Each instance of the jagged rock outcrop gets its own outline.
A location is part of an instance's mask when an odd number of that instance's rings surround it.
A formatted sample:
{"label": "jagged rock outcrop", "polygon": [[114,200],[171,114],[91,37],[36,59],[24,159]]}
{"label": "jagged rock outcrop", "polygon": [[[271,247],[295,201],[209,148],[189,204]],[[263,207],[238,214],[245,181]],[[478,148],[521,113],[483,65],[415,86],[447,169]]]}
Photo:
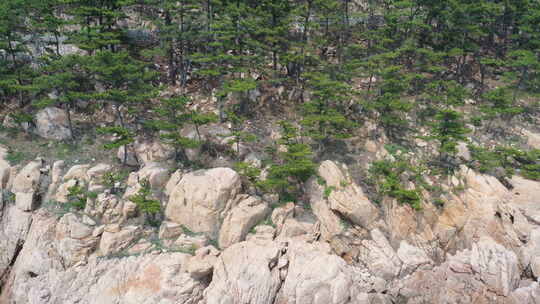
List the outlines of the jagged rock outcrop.
{"label": "jagged rock outcrop", "polygon": [[489,238],[484,238],[474,244],[470,250],[464,250],[453,256],[449,256],[447,261],[432,270],[420,270],[398,283],[399,294],[411,299],[412,303],[421,303],[422,301],[430,303],[507,303],[507,297],[518,287],[520,279],[520,271],[517,256],[511,251],[506,249]]}
{"label": "jagged rock outcrop", "polygon": [[[463,186],[464,191],[446,194],[447,202],[440,210],[426,206],[421,212],[391,200],[383,202],[385,208],[376,208],[352,179],[346,167],[326,160],[318,170],[323,182],[313,179],[307,185],[306,192],[310,204],[286,203],[270,207],[278,202],[267,194],[264,198],[243,194],[239,175],[233,169],[219,168],[189,172],[178,170],[170,178],[168,169],[162,164],[149,162],[120,184],[127,186],[124,193],[103,182],[103,175],[113,169],[108,164],[76,165],[64,171],[62,162],[55,162],[51,170],[43,160],[37,159],[24,166],[6,169],[2,187],[15,193],[13,204],[2,200],[0,207],[0,253],[1,303],[141,303],[197,303],[204,304],[269,303],[273,304],[304,303],[358,304],[369,303],[485,303],[538,304],[540,267],[540,209],[538,202],[540,183],[516,177],[509,180],[513,188],[508,190],[498,180],[463,167],[448,182]],[[129,201],[129,196],[139,191],[141,179],[148,180],[151,190],[160,199],[168,199],[165,211],[166,220],[157,228],[144,226],[144,217],[137,212],[137,205]],[[95,191],[96,197],[88,198],[84,210],[64,210],[60,201],[55,209],[42,204],[43,192],[62,201],[73,183]]]}

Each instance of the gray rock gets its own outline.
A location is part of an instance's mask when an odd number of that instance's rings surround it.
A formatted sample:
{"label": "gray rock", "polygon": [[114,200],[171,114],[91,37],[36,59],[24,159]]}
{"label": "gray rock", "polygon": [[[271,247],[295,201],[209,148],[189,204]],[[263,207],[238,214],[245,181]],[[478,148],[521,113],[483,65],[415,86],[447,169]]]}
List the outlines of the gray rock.
{"label": "gray rock", "polygon": [[36,130],[38,135],[42,137],[47,139],[58,140],[62,140],[69,139],[72,135],[69,127],[67,115],[65,111],[59,108],[52,107],[48,107],[41,110],[36,113]]}

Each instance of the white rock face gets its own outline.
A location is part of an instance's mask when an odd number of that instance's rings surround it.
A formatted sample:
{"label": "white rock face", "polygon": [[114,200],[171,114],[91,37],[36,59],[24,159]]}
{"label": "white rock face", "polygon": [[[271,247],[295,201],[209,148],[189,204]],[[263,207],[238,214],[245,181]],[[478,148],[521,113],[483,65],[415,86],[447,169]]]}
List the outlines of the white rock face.
{"label": "white rock face", "polygon": [[37,134],[42,137],[47,139],[58,140],[63,140],[67,139],[71,137],[71,132],[69,128],[67,115],[65,111],[59,108],[52,107],[48,107],[41,110],[36,113],[36,122]]}
{"label": "white rock face", "polygon": [[181,181],[177,184],[170,196],[165,213],[165,216],[171,221],[184,225],[194,232],[206,233],[213,237],[217,237],[220,226],[220,222],[225,216],[225,212],[232,208],[233,199],[240,190],[241,183],[239,175],[234,171],[228,168],[216,168],[208,170],[202,170],[190,173],[183,176]]}
{"label": "white rock face", "polygon": [[253,197],[246,197],[245,199],[241,200],[239,204],[230,211],[225,218],[221,227],[219,242],[220,248],[227,248],[233,244],[244,240],[250,229],[265,218],[269,214],[270,210],[266,203],[259,198]]}

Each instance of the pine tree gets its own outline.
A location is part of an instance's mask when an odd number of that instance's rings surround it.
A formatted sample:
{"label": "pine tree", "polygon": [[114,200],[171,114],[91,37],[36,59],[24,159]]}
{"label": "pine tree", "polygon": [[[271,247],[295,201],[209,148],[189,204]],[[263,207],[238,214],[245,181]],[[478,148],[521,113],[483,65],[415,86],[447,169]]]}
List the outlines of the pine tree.
{"label": "pine tree", "polygon": [[431,131],[431,139],[439,140],[440,146],[439,150],[443,159],[447,155],[454,155],[457,151],[457,146],[459,141],[466,141],[466,134],[470,132],[470,130],[466,128],[460,113],[454,110],[449,109],[445,109],[439,111],[435,116]]}
{"label": "pine tree", "polygon": [[349,92],[350,88],[343,82],[331,79],[327,73],[317,72],[319,73],[312,73],[308,75],[308,85],[311,90],[312,98],[303,104],[304,116],[300,123],[305,129],[305,134],[315,140],[319,145],[319,150],[323,148],[324,142],[330,139],[336,139],[345,138],[350,136],[350,131],[357,125],[346,117],[346,104],[350,99]]}
{"label": "pine tree", "polygon": [[263,189],[277,191],[285,198],[291,198],[302,196],[302,183],[306,181],[310,177],[315,174],[316,165],[313,161],[313,153],[309,145],[299,142],[299,131],[290,123],[283,120],[280,124],[282,129],[282,137],[278,143],[285,146],[286,151],[279,153],[279,160],[269,167],[267,179],[261,182],[260,185]]}
{"label": "pine tree", "polygon": [[[209,114],[202,114],[188,109],[189,98],[185,96],[178,97],[166,98],[160,100],[160,105],[155,110],[158,118],[149,122],[149,126],[161,132],[160,137],[164,142],[173,146],[175,150],[175,158],[186,163],[188,160],[185,149],[194,148],[198,147],[203,142],[200,134],[199,127],[205,124],[215,121],[215,117]],[[182,128],[188,124],[194,124],[198,137],[197,139],[186,137],[181,135]]]}
{"label": "pine tree", "polygon": [[72,112],[76,107],[77,102],[88,98],[92,89],[89,85],[89,77],[84,70],[85,62],[88,58],[77,55],[70,55],[51,60],[42,70],[42,75],[35,80],[36,86],[40,88],[41,96],[34,104],[39,107],[44,107],[52,105],[57,105],[65,108],[67,115],[69,128],[71,132],[72,139],[74,139],[74,128],[71,116]]}

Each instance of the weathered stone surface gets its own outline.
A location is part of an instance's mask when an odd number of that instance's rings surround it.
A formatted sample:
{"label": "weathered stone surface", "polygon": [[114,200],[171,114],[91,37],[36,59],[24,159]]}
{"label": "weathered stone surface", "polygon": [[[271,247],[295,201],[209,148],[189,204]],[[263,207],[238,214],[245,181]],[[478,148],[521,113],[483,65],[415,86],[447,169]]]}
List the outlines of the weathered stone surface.
{"label": "weathered stone surface", "polygon": [[356,185],[348,173],[348,168],[344,165],[339,165],[331,161],[323,161],[318,170],[319,176],[324,179],[326,183],[325,187],[331,191],[328,197],[328,203],[331,209],[340,213],[352,222],[365,228],[371,227],[372,223],[377,220],[378,215],[378,211],[376,207],[372,205],[366,196],[358,185]]}
{"label": "weathered stone surface", "polygon": [[71,137],[71,132],[69,128],[67,113],[63,110],[59,108],[51,107],[47,107],[37,112],[35,117],[36,119],[36,124],[37,134],[42,137],[48,139],[59,140],[63,140],[67,139]]}
{"label": "weathered stone surface", "polygon": [[105,256],[120,252],[126,249],[131,245],[133,245],[134,241],[140,236],[140,231],[139,227],[135,226],[128,226],[123,228],[117,232],[109,232],[106,228],[101,237],[101,240],[99,244],[99,248],[101,255]]}
{"label": "weathered stone surface", "polygon": [[242,242],[233,245],[222,253],[215,264],[215,268],[210,286],[205,291],[206,304],[224,304],[247,303],[269,304],[274,302],[274,299],[281,285],[279,270],[276,266],[281,255],[281,249],[280,245],[275,243],[259,244],[251,242]]}
{"label": "weathered stone surface", "polygon": [[[126,146],[122,146],[118,149],[117,154],[117,159],[121,162],[123,163],[125,159],[126,166],[127,165],[131,166],[135,166],[139,165],[139,163],[138,158],[134,150],[130,145],[126,150]],[[125,155],[127,149],[127,156],[125,156]]]}
{"label": "weathered stone surface", "polygon": [[360,295],[354,284],[352,268],[346,264],[344,260],[331,254],[329,246],[318,243],[313,244],[297,241],[287,243],[269,242],[243,242],[232,245],[221,254],[215,264],[215,269],[211,284],[205,292],[205,299],[208,304],[217,303],[223,304],[230,303],[311,303],[318,304],[359,303]]}
{"label": "weathered stone surface", "polygon": [[89,177],[87,173],[91,166],[89,164],[86,164],[82,165],[75,165],[69,169],[67,173],[63,176],[63,181],[68,181],[73,179],[81,181],[85,181],[85,182],[89,180]]}
{"label": "weathered stone surface", "polygon": [[206,236],[202,234],[196,235],[191,235],[183,234],[177,238],[172,244],[171,247],[174,249],[191,250],[196,249],[194,250],[207,246],[209,243],[209,238]]}
{"label": "weathered stone surface", "polygon": [[81,218],[72,213],[68,213],[62,217],[56,225],[55,236],[56,242],[55,242],[59,255],[62,256],[65,266],[68,267],[82,261],[85,261],[88,257],[96,248],[100,239],[93,235],[94,227],[88,225],[83,223]]}
{"label": "weathered stone surface", "polygon": [[259,225],[255,227],[254,228],[254,233],[251,233],[246,236],[246,240],[249,241],[272,241],[274,238],[276,233],[276,229],[274,227],[267,225]]}
{"label": "weathered stone surface", "polygon": [[391,246],[388,240],[379,229],[375,229],[370,232],[371,240],[363,240],[359,258],[371,272],[375,276],[377,276],[389,281],[396,278],[399,274],[402,263],[398,256]]}
{"label": "weathered stone surface", "polygon": [[517,258],[515,254],[487,237],[474,244],[471,250],[465,250],[454,256],[450,256],[447,261],[440,266],[431,270],[419,270],[401,282],[398,288],[401,295],[411,299],[415,299],[416,303],[423,301],[431,303],[504,303],[511,292],[518,287],[520,276]]}
{"label": "weathered stone surface", "polygon": [[24,167],[21,170],[15,177],[12,188],[12,193],[28,193],[37,191],[40,185],[41,174],[42,174],[40,169],[42,168],[43,164],[42,160],[34,160],[29,163]]}
{"label": "weathered stone surface", "polygon": [[513,304],[540,304],[540,284],[537,282],[533,282],[528,286],[519,288],[512,292],[508,298],[508,303]]}
{"label": "weathered stone surface", "polygon": [[313,215],[302,208],[297,206],[293,203],[289,203],[281,207],[275,208],[271,215],[272,222],[276,227],[277,239],[301,238],[308,239],[312,237],[309,235],[315,233],[315,227],[316,219]]}
{"label": "weathered stone surface", "polygon": [[219,246],[222,248],[226,248],[233,244],[244,240],[250,229],[269,215],[270,209],[266,203],[259,198],[253,197],[247,197],[240,201],[237,206],[230,211],[225,218],[221,227],[219,242]]}
{"label": "weathered stone surface", "polygon": [[137,140],[134,144],[134,148],[138,161],[142,164],[146,164],[154,162],[164,162],[173,158],[174,156],[174,151],[173,147],[164,144],[158,140],[149,141],[141,140]]}
{"label": "weathered stone surface", "polygon": [[220,253],[214,246],[208,246],[203,248],[198,249],[193,257],[189,258],[187,265],[187,272],[194,278],[200,280],[211,275],[215,264]]}
{"label": "weathered stone surface", "polygon": [[208,170],[201,170],[184,175],[182,179],[175,188],[171,194],[165,213],[166,217],[171,221],[184,225],[194,232],[200,232],[207,233],[213,237],[217,237],[220,227],[219,223],[225,216],[225,212],[232,208],[233,199],[240,190],[240,177],[236,172],[228,168],[215,168]]}
{"label": "weathered stone surface", "polygon": [[38,205],[37,197],[40,193],[41,182],[43,161],[38,159],[27,164],[15,177],[11,191],[16,194],[16,204],[18,208],[24,211],[33,211]]}
{"label": "weathered stone surface", "polygon": [[111,259],[101,258],[91,258],[86,262],[65,269],[55,249],[50,247],[54,240],[54,227],[48,219],[40,220],[34,219],[37,224],[27,240],[28,246],[23,249],[10,276],[10,290],[3,291],[3,295],[9,295],[10,303],[28,304],[33,303],[79,303],[83,304],[104,303],[119,303],[126,304],[147,303],[176,303],[197,304],[202,300],[203,284],[193,279],[185,270],[189,255],[181,253],[166,253],[158,255],[152,254]]}
{"label": "weathered stone surface", "polygon": [[403,263],[401,270],[401,275],[409,274],[417,270],[418,268],[427,266],[432,264],[433,262],[429,257],[426,252],[426,251],[419,248],[411,245],[405,241],[402,241],[398,250],[397,251],[397,256]]}
{"label": "weathered stone surface", "polygon": [[159,238],[162,239],[169,239],[174,238],[180,236],[183,232],[182,226],[179,224],[173,222],[163,221],[161,224],[159,231]]}
{"label": "weathered stone surface", "polygon": [[30,212],[26,212],[22,210],[15,205],[5,205],[2,214],[2,219],[0,223],[0,277],[2,276],[17,256],[17,253],[21,250],[32,222],[32,215]]}
{"label": "weathered stone surface", "polygon": [[7,155],[7,151],[4,147],[0,146],[0,190],[5,189],[7,189],[11,171],[11,167],[9,163],[4,159]]}
{"label": "weathered stone surface", "polygon": [[104,184],[103,186],[104,178],[105,174],[112,172],[113,167],[108,164],[101,163],[94,166],[88,169],[87,173],[89,183],[88,187],[88,191],[96,192],[97,193],[102,192],[105,188]]}

